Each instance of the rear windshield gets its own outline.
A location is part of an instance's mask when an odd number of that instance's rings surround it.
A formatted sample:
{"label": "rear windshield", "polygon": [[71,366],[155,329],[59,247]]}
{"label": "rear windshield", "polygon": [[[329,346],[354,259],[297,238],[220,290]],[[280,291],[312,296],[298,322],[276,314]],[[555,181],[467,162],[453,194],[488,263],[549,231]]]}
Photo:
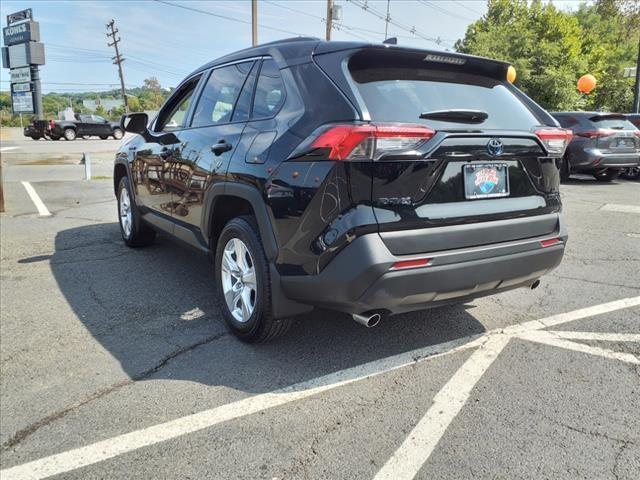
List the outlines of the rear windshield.
{"label": "rear windshield", "polygon": [[597,128],[607,129],[624,130],[635,130],[636,128],[630,121],[624,118],[620,117],[593,117],[590,119]]}
{"label": "rear windshield", "polygon": [[[501,81],[483,76],[439,69],[431,70],[424,68],[389,68],[382,66],[352,69],[351,74],[370,114],[372,120],[377,121],[425,123],[436,129],[467,129],[480,128],[485,129],[530,130],[541,123],[534,115]],[[454,122],[419,119],[421,113],[450,109],[479,110],[488,113],[488,118],[482,123],[469,125]]]}

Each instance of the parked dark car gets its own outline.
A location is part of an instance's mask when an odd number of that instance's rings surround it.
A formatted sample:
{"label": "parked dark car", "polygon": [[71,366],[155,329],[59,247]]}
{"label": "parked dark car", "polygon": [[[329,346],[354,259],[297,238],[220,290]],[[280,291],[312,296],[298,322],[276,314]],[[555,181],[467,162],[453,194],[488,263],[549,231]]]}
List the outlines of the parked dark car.
{"label": "parked dark car", "polygon": [[62,138],[71,141],[79,137],[88,138],[86,137],[97,136],[102,139],[106,139],[112,137],[119,140],[123,137],[124,133],[119,122],[111,122],[97,115],[87,115],[81,114],[76,116],[76,120],[72,121],[51,120],[47,123],[42,121],[35,121],[24,129],[24,135],[35,140],[46,137],[56,141]]}
{"label": "parked dark car", "polygon": [[624,114],[595,112],[556,112],[552,114],[563,127],[572,129],[574,136],[565,154],[561,173],[563,181],[568,179],[571,173],[587,173],[593,175],[598,181],[609,182],[617,178],[622,169],[637,167],[640,162],[640,133]]}
{"label": "parked dark car", "polygon": [[120,148],[115,161],[114,180],[122,238],[133,248],[151,243],[159,230],[215,257],[215,279],[223,314],[231,330],[244,341],[265,341],[286,332],[292,317],[320,307],[346,312],[363,325],[374,326],[382,316],[472,299],[519,287],[537,287],[540,277],[560,264],[568,236],[561,214],[558,167],[571,134],[557,125],[552,117],[506,80],[507,63],[458,54],[349,42],[327,42],[301,37],[247,49],[212,62],[196,70],[179,85],[149,126],[146,114],[131,114],[122,118],[123,129],[138,134]]}
{"label": "parked dark car", "polygon": [[[636,180],[640,180],[640,164],[639,166],[631,167],[622,170],[622,176],[627,179]],[[640,130],[640,113],[633,114],[627,114],[626,116],[629,121],[634,124],[635,127]]]}

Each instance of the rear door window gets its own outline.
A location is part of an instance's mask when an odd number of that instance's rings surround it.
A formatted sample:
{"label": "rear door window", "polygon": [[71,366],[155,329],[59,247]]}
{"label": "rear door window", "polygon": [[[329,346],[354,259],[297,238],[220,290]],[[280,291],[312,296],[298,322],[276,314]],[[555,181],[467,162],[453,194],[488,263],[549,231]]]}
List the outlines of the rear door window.
{"label": "rear door window", "polygon": [[242,62],[244,63],[235,64],[213,70],[203,90],[195,110],[191,126],[196,127],[227,123],[231,121],[234,105],[247,76],[254,62]]}
{"label": "rear door window", "polygon": [[255,96],[252,114],[252,120],[272,117],[279,111],[284,101],[285,94],[283,82],[278,68],[275,62],[271,58],[263,61],[256,88]]}
{"label": "rear door window", "polygon": [[[541,123],[534,115],[509,89],[502,81],[478,75],[440,69],[432,70],[425,68],[398,68],[391,66],[377,65],[361,66],[351,72],[357,88],[373,121],[424,123],[436,129],[459,129],[480,128],[484,129],[529,130]],[[419,119],[422,113],[451,109],[480,110],[488,113],[488,117],[483,123],[470,125],[447,121]]]}

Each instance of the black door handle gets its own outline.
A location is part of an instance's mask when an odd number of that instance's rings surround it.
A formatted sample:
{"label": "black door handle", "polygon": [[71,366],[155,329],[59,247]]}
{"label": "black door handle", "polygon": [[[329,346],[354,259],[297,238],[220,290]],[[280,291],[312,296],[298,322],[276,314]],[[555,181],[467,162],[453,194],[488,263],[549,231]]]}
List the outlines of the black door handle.
{"label": "black door handle", "polygon": [[217,156],[218,156],[225,152],[230,151],[233,147],[232,145],[224,140],[220,140],[219,142],[211,147],[211,151]]}

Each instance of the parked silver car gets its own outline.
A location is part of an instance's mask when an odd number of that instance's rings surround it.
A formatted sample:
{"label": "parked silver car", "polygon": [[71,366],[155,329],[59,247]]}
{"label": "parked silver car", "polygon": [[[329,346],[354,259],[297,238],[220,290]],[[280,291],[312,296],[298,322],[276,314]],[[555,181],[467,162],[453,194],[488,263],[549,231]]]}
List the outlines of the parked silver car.
{"label": "parked silver car", "polygon": [[565,154],[561,171],[561,180],[567,180],[571,173],[590,173],[599,181],[609,182],[618,177],[622,169],[637,167],[640,163],[640,131],[623,114],[594,112],[556,112],[552,114],[562,127],[573,130],[573,138]]}

